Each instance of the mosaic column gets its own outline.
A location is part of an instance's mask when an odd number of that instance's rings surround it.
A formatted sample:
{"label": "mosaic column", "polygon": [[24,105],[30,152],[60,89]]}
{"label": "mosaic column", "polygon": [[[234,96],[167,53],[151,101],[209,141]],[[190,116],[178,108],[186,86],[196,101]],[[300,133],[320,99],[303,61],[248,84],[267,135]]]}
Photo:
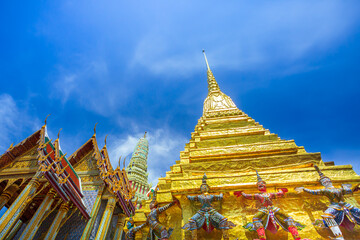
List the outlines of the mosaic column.
{"label": "mosaic column", "polygon": [[106,207],[104,212],[99,226],[98,231],[96,235],[95,240],[101,240],[105,239],[109,228],[113,213],[116,203],[116,201],[115,197],[109,197]]}
{"label": "mosaic column", "polygon": [[16,184],[13,184],[5,190],[0,196],[0,210],[2,209],[9,200],[16,192],[19,188],[20,187]]}
{"label": "mosaic column", "polygon": [[18,220],[16,224],[12,229],[11,232],[7,235],[6,240],[12,240],[15,236],[21,227],[23,223],[21,220]]}
{"label": "mosaic column", "polygon": [[32,240],[35,235],[39,227],[39,224],[47,211],[48,211],[52,204],[53,203],[56,192],[55,190],[51,189],[47,194],[39,207],[27,225],[20,237],[19,240]]}
{"label": "mosaic column", "polygon": [[1,218],[0,221],[0,240],[4,240],[6,236],[11,230],[35,195],[36,194],[36,190],[39,188],[40,184],[38,180],[41,173],[39,172],[34,175],[34,176],[9,208]]}
{"label": "mosaic column", "polygon": [[61,205],[59,210],[52,223],[50,228],[47,233],[44,239],[50,240],[54,240],[56,237],[59,230],[60,225],[62,221],[65,217],[69,209],[69,203],[67,202]]}
{"label": "mosaic column", "polygon": [[126,218],[125,214],[119,214],[118,217],[118,219],[113,240],[116,240],[121,239],[122,233],[123,233],[123,229],[125,224],[125,218]]}
{"label": "mosaic column", "polygon": [[95,221],[99,211],[101,203],[101,199],[103,190],[103,186],[102,188],[100,188],[95,201],[93,205],[92,210],[90,214],[90,218],[88,222],[87,223],[80,240],[88,240],[90,236],[92,230],[94,226]]}

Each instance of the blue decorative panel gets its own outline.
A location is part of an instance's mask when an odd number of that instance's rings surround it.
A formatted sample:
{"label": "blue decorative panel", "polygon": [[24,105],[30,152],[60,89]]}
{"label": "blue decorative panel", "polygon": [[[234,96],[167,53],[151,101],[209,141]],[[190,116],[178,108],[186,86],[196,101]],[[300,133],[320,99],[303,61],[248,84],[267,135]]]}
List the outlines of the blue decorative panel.
{"label": "blue decorative panel", "polygon": [[[66,222],[61,228],[56,237],[56,240],[73,239],[75,240],[80,239],[85,228],[87,222],[82,216],[79,210],[75,209],[76,211]],[[70,209],[66,217],[68,217],[71,213]]]}
{"label": "blue decorative panel", "polygon": [[90,215],[91,211],[97,196],[98,192],[98,190],[85,190],[87,191],[83,191],[84,196],[83,200],[84,204],[85,205],[87,210],[86,210],[89,215]]}

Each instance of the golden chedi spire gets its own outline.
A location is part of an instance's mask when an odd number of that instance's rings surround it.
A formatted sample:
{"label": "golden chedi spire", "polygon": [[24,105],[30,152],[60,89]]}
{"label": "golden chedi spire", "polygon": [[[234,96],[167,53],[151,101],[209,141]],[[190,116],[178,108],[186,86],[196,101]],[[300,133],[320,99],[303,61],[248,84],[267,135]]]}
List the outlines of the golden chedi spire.
{"label": "golden chedi spire", "polygon": [[230,97],[225,94],[221,91],[217,82],[209,66],[207,58],[204,49],[203,51],[205,60],[207,67],[207,73],[208,91],[208,95],[204,102],[203,115],[211,117],[211,116],[228,115],[233,115],[241,112],[236,106]]}

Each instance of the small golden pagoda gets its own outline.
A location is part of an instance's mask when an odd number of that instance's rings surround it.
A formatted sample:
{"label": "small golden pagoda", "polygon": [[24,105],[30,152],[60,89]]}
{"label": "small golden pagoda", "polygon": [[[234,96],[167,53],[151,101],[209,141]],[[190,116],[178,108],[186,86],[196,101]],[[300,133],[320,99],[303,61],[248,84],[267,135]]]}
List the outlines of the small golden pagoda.
{"label": "small golden pagoda", "polygon": [[[354,171],[351,165],[345,165],[335,166],[333,162],[323,162],[320,153],[308,153],[302,146],[297,146],[293,140],[284,140],[272,133],[236,107],[232,99],[221,91],[216,81],[205,56],[207,70],[208,94],[204,102],[203,113],[191,135],[191,139],[185,146],[185,150],[180,153],[180,158],[158,182],[157,200],[161,206],[172,201],[174,196],[179,199],[182,208],[174,207],[164,213],[160,221],[168,227],[173,227],[174,231],[170,239],[178,240],[191,239],[191,234],[180,228],[196,213],[199,206],[192,204],[185,196],[198,194],[204,172],[208,177],[207,182],[210,187],[210,193],[224,193],[224,199],[221,203],[213,206],[237,226],[229,231],[230,239],[257,239],[257,233],[246,230],[242,226],[251,221],[258,206],[254,202],[234,196],[234,192],[243,190],[249,193],[258,192],[256,184],[257,179],[255,170],[258,170],[262,177],[267,183],[268,191],[277,191],[277,188],[289,188],[286,197],[275,200],[275,204],[286,211],[289,215],[306,226],[300,233],[303,238],[318,239],[329,239],[331,232],[327,229],[318,229],[311,224],[317,219],[321,219],[321,215],[328,204],[328,199],[324,197],[316,197],[311,195],[297,194],[293,188],[303,186],[310,189],[322,188],[318,181],[319,176],[313,166],[316,164],[320,166],[324,174],[332,179],[335,186],[345,183],[354,184],[360,183],[360,177]],[[136,226],[144,223],[149,212],[148,201],[142,209],[136,211],[135,220]],[[221,232],[217,230],[207,233],[202,229],[198,234],[198,239],[222,239]],[[266,232],[268,239],[292,239],[291,234],[280,229],[276,235]],[[343,230],[345,239],[359,239],[360,233],[360,227],[356,226],[352,233]],[[346,201],[358,207],[360,201],[360,195],[356,193],[347,197]],[[137,239],[146,239],[146,233],[149,229],[144,228],[142,233],[138,233]]]}

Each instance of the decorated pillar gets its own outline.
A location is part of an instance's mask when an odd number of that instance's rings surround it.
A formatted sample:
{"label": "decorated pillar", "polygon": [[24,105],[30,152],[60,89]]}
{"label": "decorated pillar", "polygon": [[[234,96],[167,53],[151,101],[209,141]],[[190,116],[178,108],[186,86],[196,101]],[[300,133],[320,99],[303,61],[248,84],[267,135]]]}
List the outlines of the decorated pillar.
{"label": "decorated pillar", "polygon": [[9,200],[15,193],[19,188],[19,185],[15,184],[13,184],[5,190],[0,196],[0,210],[2,209]]}
{"label": "decorated pillar", "polygon": [[56,192],[53,188],[47,194],[39,207],[27,225],[20,237],[19,240],[32,240],[35,235],[39,227],[39,224],[47,211],[48,211],[52,204],[53,203]]}
{"label": "decorated pillar", "polygon": [[105,239],[109,228],[113,213],[116,204],[116,200],[115,197],[110,197],[108,200],[105,211],[104,212],[99,226],[98,231],[96,235],[95,240],[100,240]]}
{"label": "decorated pillar", "polygon": [[92,210],[90,214],[90,218],[88,222],[87,223],[80,240],[88,240],[90,236],[92,230],[96,219],[96,217],[100,208],[101,203],[101,199],[103,190],[103,187],[101,187],[98,192],[97,196],[93,205]]}
{"label": "decorated pillar", "polygon": [[121,239],[122,233],[123,233],[123,229],[125,224],[125,218],[126,218],[125,214],[119,214],[118,217],[118,219],[113,240],[116,240]]}
{"label": "decorated pillar", "polygon": [[39,188],[40,184],[38,180],[40,175],[40,171],[34,175],[34,176],[30,181],[29,183],[20,194],[9,208],[1,218],[0,221],[0,240],[6,239],[5,238],[7,234],[8,234],[19,219],[23,212],[36,194],[36,190]]}
{"label": "decorated pillar", "polygon": [[60,225],[62,221],[65,217],[69,209],[69,203],[67,202],[61,205],[59,210],[48,231],[44,239],[50,240],[54,240],[56,237],[59,230]]}
{"label": "decorated pillar", "polygon": [[21,227],[23,223],[21,220],[18,220],[14,227],[12,228],[11,232],[7,235],[6,240],[12,240],[15,236]]}

